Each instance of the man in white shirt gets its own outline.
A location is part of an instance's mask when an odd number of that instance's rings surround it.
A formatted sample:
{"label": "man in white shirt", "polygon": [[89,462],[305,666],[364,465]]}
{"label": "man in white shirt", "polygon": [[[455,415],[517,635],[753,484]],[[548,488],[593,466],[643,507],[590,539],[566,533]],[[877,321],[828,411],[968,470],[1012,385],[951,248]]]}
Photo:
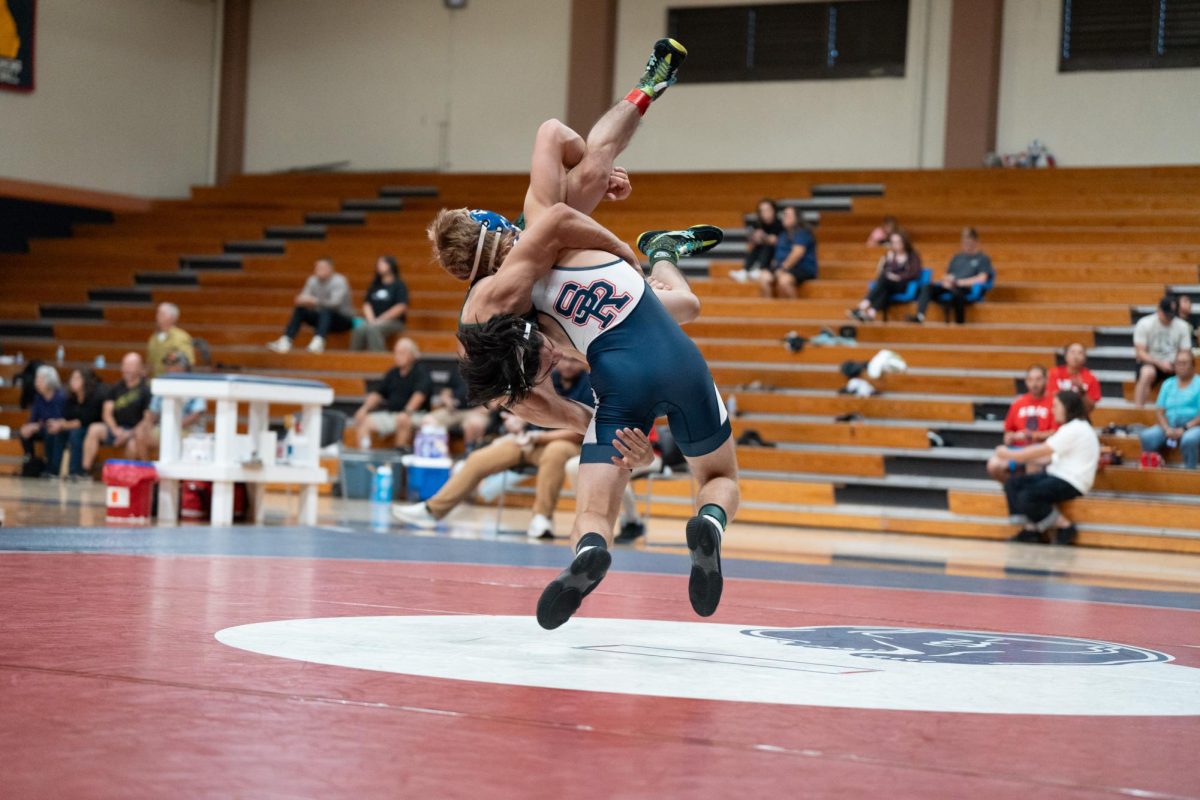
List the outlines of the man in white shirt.
{"label": "man in white shirt", "polygon": [[1157,384],[1174,374],[1174,359],[1179,350],[1190,349],[1191,333],[1189,325],[1178,317],[1178,307],[1176,299],[1168,295],[1161,299],[1155,313],[1142,318],[1136,323],[1133,335],[1138,367],[1135,402],[1138,406],[1144,406],[1149,400],[1151,389]]}

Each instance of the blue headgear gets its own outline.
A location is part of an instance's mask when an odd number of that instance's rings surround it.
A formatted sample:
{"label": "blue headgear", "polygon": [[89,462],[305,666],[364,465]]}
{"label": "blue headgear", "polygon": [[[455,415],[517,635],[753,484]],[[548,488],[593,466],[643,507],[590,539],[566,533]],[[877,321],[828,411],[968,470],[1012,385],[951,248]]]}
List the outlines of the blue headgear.
{"label": "blue headgear", "polygon": [[[488,232],[502,233],[506,231],[520,232],[520,229],[500,214],[486,210],[478,209],[469,211],[470,218],[481,226],[474,262],[468,281],[473,281],[480,263],[483,246]],[[490,269],[494,261],[501,237],[499,235],[495,237],[489,258],[488,268]]]}

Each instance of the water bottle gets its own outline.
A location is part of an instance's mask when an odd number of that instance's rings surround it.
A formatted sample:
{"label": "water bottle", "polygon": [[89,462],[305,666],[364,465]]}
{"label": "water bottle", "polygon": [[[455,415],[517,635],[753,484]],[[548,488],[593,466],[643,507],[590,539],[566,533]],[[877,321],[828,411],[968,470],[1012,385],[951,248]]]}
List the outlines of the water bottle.
{"label": "water bottle", "polygon": [[385,463],[377,468],[374,472],[372,487],[372,502],[377,503],[391,503],[393,496],[393,471],[391,465]]}
{"label": "water bottle", "polygon": [[98,354],[94,360],[94,365],[95,369],[101,369],[105,368],[106,364],[106,357],[102,354]]}
{"label": "water bottle", "polygon": [[61,344],[57,346],[56,353],[56,363],[60,368],[63,364],[65,359],[65,347]]}
{"label": "water bottle", "polygon": [[728,397],[726,403],[726,407],[729,419],[734,419],[737,415],[737,403],[736,396],[731,393]]}

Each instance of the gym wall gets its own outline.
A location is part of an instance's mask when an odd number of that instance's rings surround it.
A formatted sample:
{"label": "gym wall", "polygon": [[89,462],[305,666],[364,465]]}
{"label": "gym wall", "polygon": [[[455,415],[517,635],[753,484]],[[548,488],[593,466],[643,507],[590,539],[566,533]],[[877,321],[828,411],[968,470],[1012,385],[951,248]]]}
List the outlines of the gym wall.
{"label": "gym wall", "polygon": [[172,197],[185,196],[191,184],[207,182],[209,171],[216,3],[209,0],[44,0],[37,4],[35,90],[32,94],[0,93],[0,176],[143,196]]}

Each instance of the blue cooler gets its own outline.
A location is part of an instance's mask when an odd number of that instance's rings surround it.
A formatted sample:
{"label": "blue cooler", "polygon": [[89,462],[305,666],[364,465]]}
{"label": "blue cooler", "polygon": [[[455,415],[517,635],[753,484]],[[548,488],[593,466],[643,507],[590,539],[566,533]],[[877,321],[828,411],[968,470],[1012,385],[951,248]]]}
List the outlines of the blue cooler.
{"label": "blue cooler", "polygon": [[409,499],[414,497],[418,500],[426,500],[434,495],[448,480],[453,462],[449,457],[428,457],[411,455],[403,457],[403,463],[407,470],[407,483]]}

